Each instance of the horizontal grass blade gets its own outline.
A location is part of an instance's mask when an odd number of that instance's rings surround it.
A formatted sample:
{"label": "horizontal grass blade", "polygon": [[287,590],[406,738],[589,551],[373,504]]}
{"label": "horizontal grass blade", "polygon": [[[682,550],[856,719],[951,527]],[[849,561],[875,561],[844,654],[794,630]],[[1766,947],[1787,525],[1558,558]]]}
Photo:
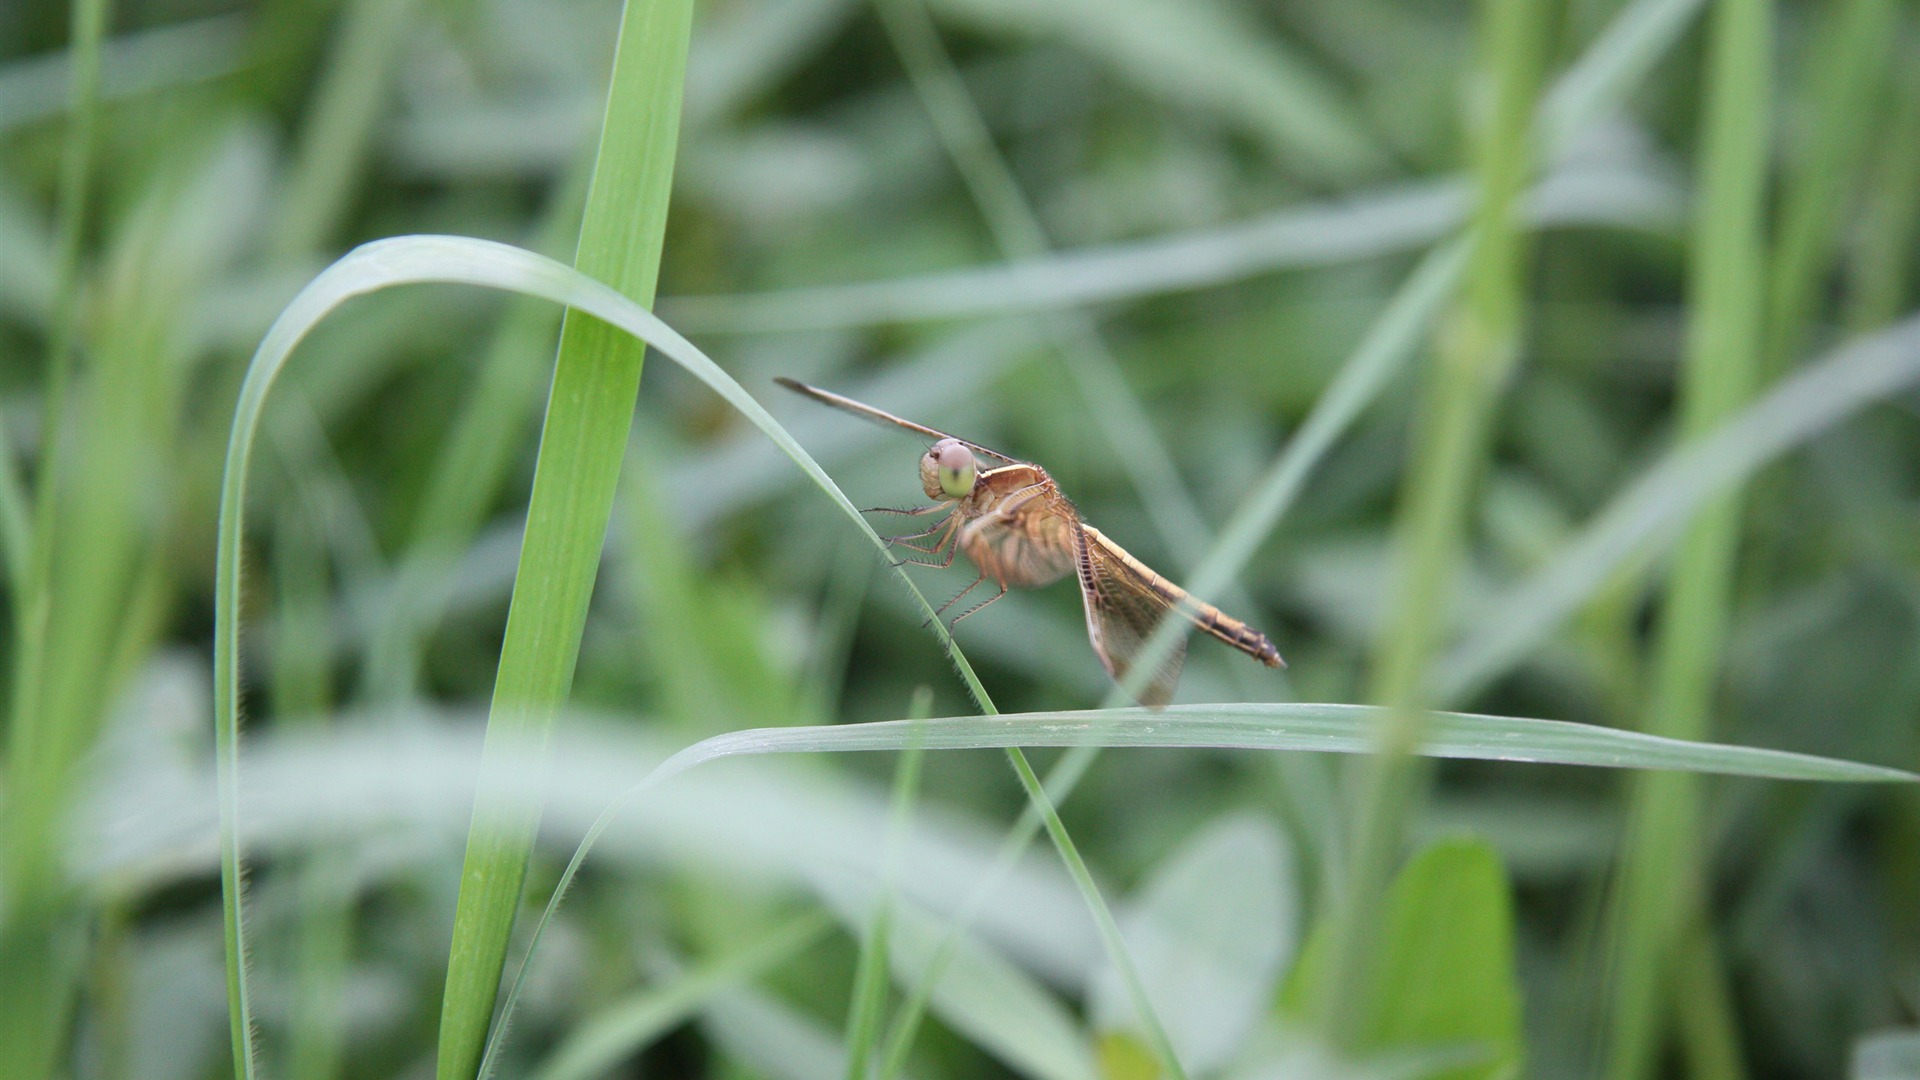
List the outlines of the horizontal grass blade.
{"label": "horizontal grass blade", "polygon": [[[938,749],[1077,746],[1191,748],[1367,753],[1372,750],[1370,732],[1383,707],[1347,704],[1251,703],[1177,706],[1158,711],[1134,708],[1041,712],[828,726],[748,729],[714,736],[673,755],[648,781],[654,783],[712,760],[750,754],[900,750],[916,745]],[[1611,728],[1559,721],[1449,712],[1431,713],[1420,753],[1428,757],[1661,770],[1792,780],[1840,782],[1915,782],[1920,775],[1899,769],[1776,750],[1676,740]]]}

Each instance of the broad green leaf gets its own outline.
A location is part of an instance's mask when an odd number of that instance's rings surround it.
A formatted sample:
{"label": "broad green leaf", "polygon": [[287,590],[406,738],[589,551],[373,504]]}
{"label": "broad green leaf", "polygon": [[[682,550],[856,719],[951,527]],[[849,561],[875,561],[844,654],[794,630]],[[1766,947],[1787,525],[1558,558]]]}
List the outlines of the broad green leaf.
{"label": "broad green leaf", "polygon": [[1381,981],[1377,983],[1372,1041],[1379,1047],[1456,1042],[1485,1042],[1496,1057],[1487,1065],[1450,1071],[1448,1078],[1493,1078],[1517,1075],[1522,1051],[1520,997],[1514,962],[1513,923],[1509,884],[1496,852],[1481,840],[1444,841],[1428,849],[1404,870],[1389,893]]}

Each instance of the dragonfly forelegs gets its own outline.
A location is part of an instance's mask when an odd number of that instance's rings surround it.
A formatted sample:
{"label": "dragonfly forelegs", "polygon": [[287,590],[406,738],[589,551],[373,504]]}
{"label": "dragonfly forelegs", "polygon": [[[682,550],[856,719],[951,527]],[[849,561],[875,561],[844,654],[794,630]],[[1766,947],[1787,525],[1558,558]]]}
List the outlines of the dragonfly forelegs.
{"label": "dragonfly forelegs", "polygon": [[953,523],[949,521],[942,521],[920,532],[907,534],[900,534],[883,538],[891,545],[894,544],[924,551],[932,552],[945,545],[948,537],[943,537],[930,548],[908,543],[906,541],[925,538],[946,529],[950,530]]}
{"label": "dragonfly forelegs", "polygon": [[900,508],[878,507],[866,508],[860,512],[864,513],[880,513],[910,517],[921,516],[949,509],[949,504],[943,503],[935,503],[926,506],[909,509]]}
{"label": "dragonfly forelegs", "polygon": [[[926,560],[903,555],[896,560],[896,565],[908,563],[943,568],[951,566],[959,546],[954,542],[957,535],[958,518],[950,518],[920,533],[885,538],[888,547],[901,547],[934,557]],[[931,546],[924,546],[908,542],[937,532],[941,534]]]}

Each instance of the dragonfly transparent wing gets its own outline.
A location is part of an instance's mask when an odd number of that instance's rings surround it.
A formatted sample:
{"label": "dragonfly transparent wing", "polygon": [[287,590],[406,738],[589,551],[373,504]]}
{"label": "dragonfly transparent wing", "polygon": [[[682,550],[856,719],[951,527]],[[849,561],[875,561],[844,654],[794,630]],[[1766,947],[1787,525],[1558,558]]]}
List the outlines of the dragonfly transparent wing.
{"label": "dragonfly transparent wing", "polygon": [[[1125,681],[1137,657],[1163,618],[1185,619],[1165,596],[1098,532],[1083,529],[1079,572],[1090,640],[1097,655],[1116,682]],[[1184,662],[1187,641],[1181,636],[1138,694],[1140,703],[1151,708],[1162,708],[1170,702]]]}
{"label": "dragonfly transparent wing", "polygon": [[928,437],[934,440],[953,439],[981,454],[1008,463],[1017,463],[1018,459],[969,441],[903,418],[889,412],[844,396],[785,377],[776,377],[774,381],[781,386],[826,405],[881,424],[893,426]]}

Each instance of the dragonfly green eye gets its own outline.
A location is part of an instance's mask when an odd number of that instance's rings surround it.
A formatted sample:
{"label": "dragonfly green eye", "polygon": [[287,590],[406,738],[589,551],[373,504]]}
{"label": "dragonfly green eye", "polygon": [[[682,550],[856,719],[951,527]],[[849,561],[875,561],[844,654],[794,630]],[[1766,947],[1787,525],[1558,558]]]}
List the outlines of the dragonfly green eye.
{"label": "dragonfly green eye", "polygon": [[975,484],[976,470],[975,460],[970,450],[958,440],[946,439],[936,444],[928,453],[935,466],[939,488],[949,498],[961,498],[971,493]]}

